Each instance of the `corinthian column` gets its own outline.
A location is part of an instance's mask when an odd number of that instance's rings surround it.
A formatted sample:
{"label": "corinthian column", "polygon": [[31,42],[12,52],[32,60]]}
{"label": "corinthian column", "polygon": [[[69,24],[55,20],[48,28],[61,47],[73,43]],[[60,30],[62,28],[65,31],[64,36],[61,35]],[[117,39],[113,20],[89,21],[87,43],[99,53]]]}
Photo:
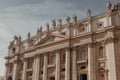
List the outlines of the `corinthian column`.
{"label": "corinthian column", "polygon": [[56,57],[56,71],[55,76],[55,80],[60,80],[60,54],[57,50]]}
{"label": "corinthian column", "polygon": [[35,72],[35,76],[34,80],[39,80],[39,76],[40,68],[40,57],[38,56],[36,57],[36,61]]}
{"label": "corinthian column", "polygon": [[46,54],[44,56],[44,60],[43,73],[43,80],[47,80],[47,64],[48,58]]}
{"label": "corinthian column", "polygon": [[24,59],[23,62],[23,75],[22,76],[23,80],[26,80],[27,75],[26,77],[26,75],[27,71],[26,73],[27,67],[27,63],[28,63],[26,59]]}
{"label": "corinthian column", "polygon": [[72,64],[73,62],[72,67],[72,80],[77,80],[77,70],[76,72],[77,68],[77,63],[75,62],[77,62],[76,58],[77,60],[76,55],[76,48],[77,47],[73,48],[73,57]]}
{"label": "corinthian column", "polygon": [[36,79],[35,78],[35,74],[36,66],[36,59],[34,57],[33,69],[33,73],[32,80]]}
{"label": "corinthian column", "polygon": [[7,80],[8,70],[8,62],[6,62],[5,65],[5,71],[4,80]]}
{"label": "corinthian column", "polygon": [[68,48],[66,48],[66,54],[65,67],[65,80],[70,80],[70,49]]}
{"label": "corinthian column", "polygon": [[17,80],[18,78],[18,60],[15,60],[14,63],[13,76],[13,80]]}

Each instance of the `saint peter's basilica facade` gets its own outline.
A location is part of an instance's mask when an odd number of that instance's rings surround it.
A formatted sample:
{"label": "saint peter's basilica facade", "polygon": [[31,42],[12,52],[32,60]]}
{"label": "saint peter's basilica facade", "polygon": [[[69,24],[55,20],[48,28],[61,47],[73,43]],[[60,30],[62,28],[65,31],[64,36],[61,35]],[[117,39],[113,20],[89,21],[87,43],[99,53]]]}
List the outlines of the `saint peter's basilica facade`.
{"label": "saint peter's basilica facade", "polygon": [[105,12],[95,16],[91,16],[91,11],[90,9],[88,10],[86,18],[79,20],[77,20],[77,16],[75,14],[72,20],[69,16],[66,19],[66,24],[62,24],[62,20],[60,18],[57,25],[55,20],[52,20],[52,28],[47,22],[46,26],[46,30],[44,31],[43,32],[42,27],[38,28],[36,34],[33,36],[31,36],[30,31],[27,35],[27,39],[23,40],[21,40],[21,36],[14,36],[14,40],[10,42],[10,44],[8,48],[8,55],[5,57],[6,61],[5,65],[6,67],[4,78],[4,80],[120,80],[120,4],[118,3],[114,5],[113,6],[110,1],[107,4],[107,9]]}

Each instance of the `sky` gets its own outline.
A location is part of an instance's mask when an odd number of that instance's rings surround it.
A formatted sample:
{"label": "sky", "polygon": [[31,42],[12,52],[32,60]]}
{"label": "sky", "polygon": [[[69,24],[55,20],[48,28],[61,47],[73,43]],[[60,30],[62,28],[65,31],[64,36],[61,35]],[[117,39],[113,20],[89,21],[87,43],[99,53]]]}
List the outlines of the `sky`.
{"label": "sky", "polygon": [[[90,9],[91,9],[92,13],[93,16],[100,13],[105,12],[106,8],[106,4],[107,0],[0,0],[0,75],[4,75],[4,71],[5,69],[4,65],[5,61],[4,57],[7,56],[8,50],[8,48],[9,42],[13,40],[13,36],[16,35],[18,36],[21,35],[23,40],[24,39],[25,39],[28,32],[31,32],[31,35],[34,35],[36,32],[37,28],[41,26],[45,29],[45,24],[48,23],[51,25],[51,20],[54,19],[57,21],[58,19],[62,19],[65,24],[66,17],[69,16],[72,18],[73,15],[77,15],[78,19],[81,19],[86,17],[87,10]],[[117,3],[118,0],[110,0],[113,4]]]}

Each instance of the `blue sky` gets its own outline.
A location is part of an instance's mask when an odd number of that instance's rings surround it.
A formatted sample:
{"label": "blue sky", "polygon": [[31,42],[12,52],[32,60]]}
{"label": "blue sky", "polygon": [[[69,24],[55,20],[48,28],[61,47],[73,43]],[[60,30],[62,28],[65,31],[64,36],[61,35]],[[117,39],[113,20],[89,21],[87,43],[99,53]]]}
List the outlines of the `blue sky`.
{"label": "blue sky", "polygon": [[[47,22],[49,22],[51,26],[51,20],[54,19],[58,20],[59,19],[63,19],[64,22],[66,20],[64,19],[68,16],[72,17],[75,13],[78,17],[78,19],[80,19],[86,17],[86,13],[88,9],[91,9],[92,11],[92,15],[99,14],[105,11],[106,9],[106,4],[107,0],[0,0],[0,75],[4,75],[4,65],[5,61],[4,58],[7,54],[7,48],[9,44],[9,42],[13,40],[13,36],[15,35],[19,36],[20,34],[22,37],[22,39],[24,39],[26,38],[26,34],[30,31],[33,36],[36,32],[36,29],[41,26],[43,26],[44,29],[46,27],[44,27]],[[109,0],[114,4],[118,1],[116,0]]]}

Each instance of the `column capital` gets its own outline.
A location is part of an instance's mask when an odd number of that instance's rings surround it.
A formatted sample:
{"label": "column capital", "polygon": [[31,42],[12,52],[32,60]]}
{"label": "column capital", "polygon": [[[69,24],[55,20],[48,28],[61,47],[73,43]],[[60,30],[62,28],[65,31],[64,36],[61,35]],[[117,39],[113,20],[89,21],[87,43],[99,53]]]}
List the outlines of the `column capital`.
{"label": "column capital", "polygon": [[29,59],[27,58],[22,58],[22,62],[27,61]]}
{"label": "column capital", "polygon": [[92,47],[96,44],[95,43],[89,42],[88,45],[88,47]]}
{"label": "column capital", "polygon": [[73,47],[67,47],[64,49],[69,50]]}
{"label": "column capital", "polygon": [[73,50],[77,50],[77,46],[73,46],[71,47]]}
{"label": "column capital", "polygon": [[112,43],[110,42],[114,42],[118,39],[114,37],[109,37],[105,39],[105,44]]}
{"label": "column capital", "polygon": [[39,54],[36,54],[32,57],[37,58],[41,57],[40,56]]}
{"label": "column capital", "polygon": [[54,51],[56,52],[54,53],[60,53],[60,49],[58,49]]}
{"label": "column capital", "polygon": [[20,62],[20,60],[14,60],[13,63],[16,64]]}

